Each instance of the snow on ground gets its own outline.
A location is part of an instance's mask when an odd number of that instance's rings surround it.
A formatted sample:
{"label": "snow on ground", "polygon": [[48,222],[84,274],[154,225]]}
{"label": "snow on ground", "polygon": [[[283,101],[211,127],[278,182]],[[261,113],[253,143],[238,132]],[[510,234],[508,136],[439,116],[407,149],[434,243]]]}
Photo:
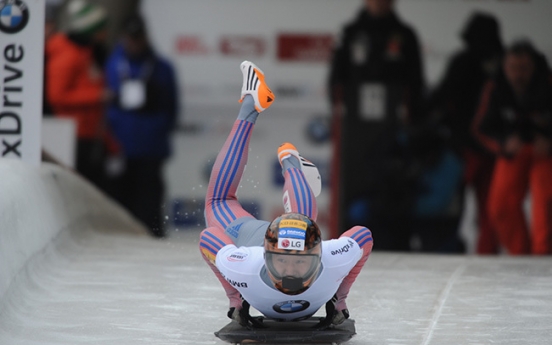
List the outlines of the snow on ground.
{"label": "snow on ground", "polygon": [[[200,228],[176,232],[164,241],[151,238],[116,205],[81,180],[57,167],[47,165],[36,171],[23,165],[0,161],[0,236],[0,318],[0,345],[155,344],[224,344],[212,334],[226,324],[227,300],[217,280],[201,258],[197,246]],[[352,317],[356,320],[357,335],[347,344],[547,344],[552,330],[552,268],[550,258],[528,258],[424,255],[374,252],[351,290],[348,302]]]}

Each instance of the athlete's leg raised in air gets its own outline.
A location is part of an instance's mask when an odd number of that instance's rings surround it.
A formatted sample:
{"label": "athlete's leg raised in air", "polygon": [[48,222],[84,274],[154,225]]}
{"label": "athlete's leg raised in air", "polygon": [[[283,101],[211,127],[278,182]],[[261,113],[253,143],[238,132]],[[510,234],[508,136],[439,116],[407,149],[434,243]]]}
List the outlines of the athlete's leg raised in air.
{"label": "athlete's leg raised in air", "polygon": [[[205,203],[205,215],[207,227],[216,227],[225,230],[230,223],[236,219],[242,217],[254,217],[244,210],[238,201],[236,195],[237,188],[240,182],[247,160],[250,139],[252,130],[254,126],[254,121],[237,118],[223,147],[217,156],[210,176]],[[244,108],[251,108],[256,113],[251,117],[256,118],[257,113],[254,108],[252,100],[247,97],[242,104],[242,108],[241,115]]]}
{"label": "athlete's leg raised in air", "polygon": [[303,214],[316,221],[318,210],[315,196],[309,182],[302,170],[302,164],[309,164],[314,167],[310,162],[304,160],[299,154],[296,148],[290,143],[284,143],[278,149],[278,155],[285,181],[283,191],[283,203],[285,212],[290,214],[290,212]]}
{"label": "athlete's leg raised in air", "polygon": [[239,113],[230,133],[217,157],[211,173],[205,203],[205,215],[207,226],[226,229],[230,223],[239,218],[244,217],[254,217],[242,208],[235,195],[247,161],[250,139],[253,128],[260,111],[266,110],[272,103],[274,97],[264,82],[264,75],[255,65],[249,62],[243,62],[241,66],[243,76],[242,95],[240,101],[242,105]]}

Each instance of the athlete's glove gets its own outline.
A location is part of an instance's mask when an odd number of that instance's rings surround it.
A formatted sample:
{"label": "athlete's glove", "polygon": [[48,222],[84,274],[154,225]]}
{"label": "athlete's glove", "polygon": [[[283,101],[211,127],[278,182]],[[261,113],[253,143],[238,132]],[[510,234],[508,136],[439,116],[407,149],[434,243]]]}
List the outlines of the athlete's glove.
{"label": "athlete's glove", "polygon": [[314,326],[317,330],[323,330],[328,328],[334,325],[338,325],[342,323],[347,319],[348,319],[350,315],[348,309],[336,310],[337,296],[334,295],[332,299],[326,303],[325,308],[326,312],[326,316],[319,321],[319,323]]}
{"label": "athlete's glove", "polygon": [[227,314],[228,317],[233,320],[238,322],[240,325],[249,329],[254,328],[265,328],[266,326],[262,323],[263,319],[262,317],[252,317],[249,312],[250,308],[250,304],[247,301],[243,300],[242,305],[242,309],[238,310],[234,307],[230,308]]}

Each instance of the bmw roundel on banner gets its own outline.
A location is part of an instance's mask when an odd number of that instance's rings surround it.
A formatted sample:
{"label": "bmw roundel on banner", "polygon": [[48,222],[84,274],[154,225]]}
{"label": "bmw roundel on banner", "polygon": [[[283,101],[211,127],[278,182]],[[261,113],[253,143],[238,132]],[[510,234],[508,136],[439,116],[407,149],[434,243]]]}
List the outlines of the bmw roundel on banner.
{"label": "bmw roundel on banner", "polygon": [[0,31],[10,34],[16,33],[22,30],[27,24],[29,20],[29,12],[27,6],[23,1],[19,0],[5,0],[0,2]]}

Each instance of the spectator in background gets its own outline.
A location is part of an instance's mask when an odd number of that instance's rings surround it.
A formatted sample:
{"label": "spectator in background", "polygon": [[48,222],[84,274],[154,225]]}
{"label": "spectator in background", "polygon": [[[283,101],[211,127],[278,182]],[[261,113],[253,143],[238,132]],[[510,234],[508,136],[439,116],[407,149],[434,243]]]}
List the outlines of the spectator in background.
{"label": "spectator in background", "polygon": [[[407,162],[404,134],[407,128],[424,117],[423,104],[424,83],[419,44],[416,32],[398,17],[394,10],[395,0],[365,0],[364,5],[356,18],[345,26],[340,42],[334,52],[329,75],[329,91],[334,114],[333,129],[334,145],[339,148],[333,156],[333,175],[339,176],[339,187],[333,186],[333,199],[338,200],[340,223],[338,229],[348,228],[360,221],[380,230],[377,249],[390,250],[409,250],[409,234],[405,227],[406,217],[411,211],[415,192],[411,178],[405,166]],[[357,202],[364,203],[361,213]]]}
{"label": "spectator in background", "polygon": [[[474,121],[473,127],[479,139],[497,158],[489,195],[489,213],[501,245],[512,255],[531,254],[552,254],[552,75],[546,60],[528,41],[521,41],[515,43],[506,51],[501,72],[494,80],[486,85],[483,93],[479,110]],[[526,219],[523,206],[528,188],[532,199],[531,208],[531,226]]]}
{"label": "spectator in background", "polygon": [[52,116],[53,111],[48,101],[46,93],[48,76],[47,71],[47,61],[48,57],[46,48],[48,44],[49,39],[55,35],[58,30],[57,19],[58,13],[60,6],[60,1],[53,1],[51,0],[46,2],[45,13],[45,20],[44,37],[45,41],[44,59],[43,82],[43,103],[42,112],[44,116]]}
{"label": "spectator in background", "polygon": [[472,186],[476,195],[477,211],[478,237],[476,250],[477,254],[494,254],[498,252],[498,242],[496,234],[489,221],[487,209],[487,200],[494,163],[494,155],[482,146],[473,136],[470,127],[476,112],[482,89],[486,82],[497,74],[499,70],[503,52],[503,46],[500,36],[500,29],[499,24],[495,17],[489,14],[477,12],[471,15],[461,34],[465,47],[453,55],[446,69],[444,76],[439,84],[431,93],[429,103],[430,112],[435,121],[443,123],[450,132],[452,147],[459,157],[462,157],[464,165],[464,187]]}
{"label": "spectator in background", "polygon": [[60,32],[55,34],[47,41],[46,48],[47,59],[46,72],[48,76],[46,83],[46,96],[55,116],[73,119],[76,123],[77,128],[76,169],[79,173],[100,188],[105,188],[104,160],[109,138],[105,126],[105,104],[112,96],[105,87],[101,64],[97,52],[105,50],[107,15],[103,8],[86,2],[82,0],[74,0],[67,4],[68,33]]}
{"label": "spectator in background", "polygon": [[124,163],[122,172],[116,179],[117,191],[115,195],[124,206],[148,227],[153,236],[164,237],[166,232],[161,215],[164,193],[163,166],[171,153],[170,136],[176,125],[178,110],[178,93],[175,73],[170,63],[156,53],[149,40],[144,20],[137,14],[126,20],[122,33],[121,42],[115,48],[108,60],[106,71],[108,86],[116,96],[108,109],[109,124],[121,148]]}
{"label": "spectator in background", "polygon": [[439,123],[428,123],[416,126],[409,131],[407,146],[410,153],[411,163],[407,166],[414,178],[413,184],[416,188],[414,192],[414,202],[412,208],[412,219],[402,225],[411,231],[410,238],[411,250],[436,253],[465,253],[465,247],[459,232],[461,218],[462,200],[461,186],[463,167],[461,159],[452,148],[449,142],[450,138],[447,129]]}

